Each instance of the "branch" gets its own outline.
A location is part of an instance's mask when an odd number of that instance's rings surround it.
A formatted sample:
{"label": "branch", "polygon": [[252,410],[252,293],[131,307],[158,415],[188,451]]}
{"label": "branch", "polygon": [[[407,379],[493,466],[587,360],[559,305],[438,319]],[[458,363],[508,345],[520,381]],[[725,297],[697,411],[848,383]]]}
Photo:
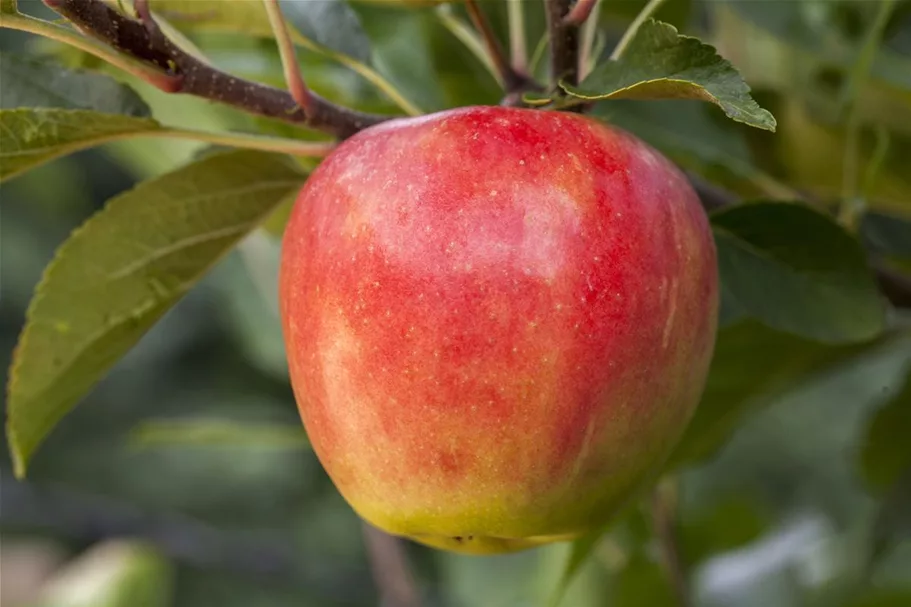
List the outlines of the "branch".
{"label": "branch", "polygon": [[381,595],[381,604],[386,607],[418,607],[420,603],[419,596],[404,553],[402,542],[399,538],[389,535],[375,528],[364,522],[362,526],[363,533],[375,582]]}
{"label": "branch", "polygon": [[465,0],[465,7],[473,24],[481,35],[487,48],[488,54],[494,67],[498,73],[508,94],[526,89],[530,79],[516,70],[507,59],[504,51],[491,26],[489,21],[479,6],[476,0]]}
{"label": "branch", "polygon": [[[878,259],[872,259],[870,263],[883,294],[896,308],[911,308],[911,279],[886,265]],[[695,173],[687,172],[687,177],[700,198],[703,206],[709,213],[738,203],[737,196],[721,187],[706,180]]]}
{"label": "branch", "polygon": [[571,0],[545,0],[545,6],[551,49],[551,75],[552,85],[556,86],[561,80],[573,85],[578,84],[578,55],[579,51],[578,26],[571,24],[567,25],[564,21],[570,12]]}
{"label": "branch", "polygon": [[233,76],[206,64],[186,52],[164,36],[160,29],[149,18],[142,23],[121,14],[100,0],[43,0],[46,5],[73,23],[77,28],[88,36],[98,39],[131,56],[153,65],[173,78],[166,92],[188,94],[235,107],[249,113],[297,124],[325,132],[344,139],[363,129],[393,117],[364,113],[339,106],[311,92],[308,112],[304,112],[289,92]]}

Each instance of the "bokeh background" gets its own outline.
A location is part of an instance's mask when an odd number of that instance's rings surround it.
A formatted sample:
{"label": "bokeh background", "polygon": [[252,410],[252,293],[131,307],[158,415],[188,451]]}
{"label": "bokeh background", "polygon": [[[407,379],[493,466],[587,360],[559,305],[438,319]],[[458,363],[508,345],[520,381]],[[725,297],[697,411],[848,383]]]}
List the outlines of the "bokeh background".
{"label": "bokeh background", "polygon": [[[34,459],[27,482],[13,480],[6,442],[0,450],[0,601],[4,607],[53,607],[79,606],[80,589],[110,582],[125,597],[97,607],[245,607],[364,606],[381,604],[361,524],[332,486],[307,446],[288,383],[276,305],[277,235],[265,228],[252,235],[181,301],[56,429]],[[889,545],[871,570],[868,556],[880,502],[865,482],[858,463],[871,418],[901,389],[911,370],[911,344],[906,338],[869,346],[783,386],[769,380],[768,362],[801,346],[727,310],[728,333],[768,336],[723,348],[725,399],[750,401],[749,413],[726,421],[720,448],[684,468],[677,480],[681,555],[691,574],[695,605],[708,607],[911,606],[911,543],[899,541],[911,523],[888,530]],[[878,3],[870,1],[687,2],[671,0],[658,16],[718,44],[780,121],[778,135],[752,132],[720,117],[713,108],[687,102],[614,103],[599,112],[645,137],[687,168],[742,195],[768,197],[790,188],[826,199],[842,188],[844,121],[833,103]],[[79,153],[35,170],[1,186],[0,364],[6,369],[35,284],[63,238],[110,198],[193,157],[200,147],[185,142],[138,140]],[[495,81],[428,8],[417,11],[357,4],[384,74],[426,110],[500,100]],[[911,214],[911,2],[899,2],[894,10],[881,51],[860,95],[863,158],[881,154],[868,195],[883,212]],[[563,545],[491,558],[456,556],[405,544],[423,603],[449,607],[517,607],[543,604],[558,582],[569,550]],[[645,509],[637,508],[623,516],[587,560],[562,603],[569,607],[674,605],[673,593],[657,561],[653,527]],[[192,39],[226,70],[281,85],[280,63],[272,41],[201,30]],[[289,134],[289,128],[189,99],[176,100],[133,82],[161,120],[201,128],[256,129]],[[301,52],[303,70],[314,89],[343,103],[375,111],[395,111],[372,86],[345,68],[313,53]],[[33,37],[0,31],[0,52],[53,53],[73,65],[86,59]],[[601,16],[608,49],[644,1],[608,1]],[[539,3],[529,3],[529,40],[541,36]],[[504,9],[484,1],[501,33],[505,33]],[[25,11],[45,15],[36,1],[19,1]],[[884,131],[891,142],[884,153],[876,146]]]}

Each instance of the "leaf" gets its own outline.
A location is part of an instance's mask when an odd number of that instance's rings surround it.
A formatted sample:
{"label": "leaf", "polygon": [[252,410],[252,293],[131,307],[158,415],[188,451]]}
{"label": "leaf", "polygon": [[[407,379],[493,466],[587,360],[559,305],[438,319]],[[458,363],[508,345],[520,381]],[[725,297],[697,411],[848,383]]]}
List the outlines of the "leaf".
{"label": "leaf", "polygon": [[427,111],[440,110],[452,105],[461,105],[444,99],[445,92],[440,76],[445,67],[437,64],[433,46],[438,27],[432,11],[391,11],[386,7],[370,2],[353,4],[372,46],[372,64],[389,79],[392,84]]}
{"label": "leaf", "polygon": [[865,341],[877,336],[885,327],[885,313],[875,279],[867,265],[864,253],[858,242],[829,218],[807,207],[788,203],[754,203],[724,209],[713,214],[711,219],[717,245],[721,280],[735,301],[750,314],[771,327],[825,343],[845,343]]}
{"label": "leaf", "polygon": [[688,100],[658,100],[644,101],[622,100],[609,100],[596,104],[594,115],[631,132],[676,160],[683,162],[698,160],[704,163],[735,167],[737,172],[754,170],[748,146],[743,134],[734,128],[725,128],[709,114],[714,109],[698,101]]}
{"label": "leaf", "polygon": [[562,82],[561,86],[568,94],[585,99],[656,99],[679,98],[696,99],[715,103],[733,120],[766,130],[775,131],[776,119],[767,111],[761,108],[749,94],[750,89],[733,66],[717,54],[716,49],[693,37],[681,36],[672,25],[650,19],[641,26],[623,56],[618,60],[609,60],[599,65],[576,87]]}
{"label": "leaf", "polygon": [[155,131],[162,127],[154,119],[111,114],[105,114],[84,110],[42,109],[1,109],[0,114],[0,182],[56,158],[105,142]]}
{"label": "leaf", "polygon": [[547,604],[551,607],[559,607],[569,587],[577,574],[599,543],[606,530],[601,530],[588,534],[571,543],[570,551],[556,587]]}
{"label": "leaf", "polygon": [[732,551],[746,545],[760,537],[773,522],[770,517],[756,500],[737,494],[712,502],[680,522],[678,530],[681,560],[688,565],[696,565],[719,554]]}
{"label": "leaf", "polygon": [[906,607],[911,604],[911,590],[906,589],[900,590],[887,590],[880,589],[872,591],[867,595],[847,603],[844,607]]}
{"label": "leaf", "polygon": [[211,156],[153,180],[148,181],[110,201],[106,207],[70,236],[47,268],[29,308],[26,323],[13,357],[7,400],[8,421],[7,430],[17,476],[23,476],[29,458],[53,427],[132,346],[227,252],[263,220],[291,192],[299,188],[305,177],[287,156],[247,151],[238,151]]}
{"label": "leaf", "polygon": [[746,320],[724,328],[719,331],[712,363],[703,396],[694,416],[669,460],[669,469],[696,462],[711,455],[724,444],[746,415],[760,407],[767,405],[787,390],[825,370],[859,355],[877,343],[832,346],[819,343],[770,329],[753,320]]}
{"label": "leaf", "polygon": [[898,260],[911,261],[911,223],[908,219],[889,214],[876,212],[868,212],[863,215],[860,229],[862,241],[868,249],[878,254]]}
{"label": "leaf", "polygon": [[150,117],[150,109],[134,90],[103,74],[80,70],[71,70],[45,58],[3,53],[0,57],[0,109],[29,108],[52,108],[95,111],[106,114],[121,114],[133,117]]}
{"label": "leaf", "polygon": [[43,584],[39,600],[34,607],[166,607],[172,603],[174,587],[174,570],[170,562],[153,545],[142,542],[123,540],[111,540],[94,545],[66,565]]}
{"label": "leaf", "polygon": [[132,440],[133,445],[138,448],[187,447],[215,447],[273,449],[309,449],[309,443],[303,427],[299,425],[242,421],[216,418],[217,419],[190,419],[160,420],[145,422],[134,430]]}
{"label": "leaf", "polygon": [[860,468],[867,486],[880,493],[895,484],[903,472],[911,469],[911,426],[911,367],[908,368],[909,375],[904,385],[874,416],[868,428],[860,450]]}
{"label": "leaf", "polygon": [[298,0],[280,0],[282,10],[287,21],[291,24],[306,38],[322,47],[339,52],[368,65],[371,59],[370,41],[365,32],[356,13],[343,0],[326,0],[302,2]]}
{"label": "leaf", "polygon": [[871,560],[875,563],[885,556],[892,547],[907,539],[911,538],[911,468],[906,468],[896,480],[889,490],[881,504],[875,520],[871,536]]}

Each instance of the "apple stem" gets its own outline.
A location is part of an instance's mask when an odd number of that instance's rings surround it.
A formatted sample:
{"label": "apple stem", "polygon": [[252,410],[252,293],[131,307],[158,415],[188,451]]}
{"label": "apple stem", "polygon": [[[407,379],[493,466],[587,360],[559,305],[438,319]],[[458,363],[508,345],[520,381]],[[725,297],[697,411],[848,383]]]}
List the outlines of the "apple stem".
{"label": "apple stem", "polygon": [[678,496],[677,480],[673,478],[666,478],[659,482],[653,493],[652,498],[651,510],[654,532],[658,540],[663,565],[676,597],[678,607],[692,607],[687,573],[680,555],[676,516]]}
{"label": "apple stem", "polygon": [[497,38],[489,21],[476,0],[465,0],[465,7],[474,26],[481,36],[486,46],[489,57],[502,82],[507,94],[527,90],[531,82],[528,76],[522,73],[511,65],[500,42]]}
{"label": "apple stem", "polygon": [[578,84],[579,29],[578,25],[565,23],[565,19],[570,12],[571,0],[545,0],[545,9],[549,33],[551,62],[551,87],[556,88],[562,80],[572,85]]}
{"label": "apple stem", "polygon": [[389,535],[363,521],[362,529],[373,576],[381,597],[381,604],[391,607],[420,607],[420,598],[403,547],[402,539]]}
{"label": "apple stem", "polygon": [[82,32],[107,44],[112,47],[161,71],[163,76],[168,76],[174,84],[167,92],[192,95],[228,105],[256,115],[272,118],[318,130],[344,139],[368,127],[394,117],[361,112],[335,104],[309,91],[306,113],[292,94],[283,90],[230,75],[211,66],[191,55],[165,36],[151,17],[148,7],[148,0],[138,0],[135,4],[140,21],[135,20],[119,12],[102,0],[43,0],[47,6],[71,22]]}
{"label": "apple stem", "polygon": [[312,98],[301,73],[298,65],[296,52],[294,44],[289,34],[278,0],[262,0],[276,40],[283,67],[285,79],[292,97],[305,112],[309,112]]}

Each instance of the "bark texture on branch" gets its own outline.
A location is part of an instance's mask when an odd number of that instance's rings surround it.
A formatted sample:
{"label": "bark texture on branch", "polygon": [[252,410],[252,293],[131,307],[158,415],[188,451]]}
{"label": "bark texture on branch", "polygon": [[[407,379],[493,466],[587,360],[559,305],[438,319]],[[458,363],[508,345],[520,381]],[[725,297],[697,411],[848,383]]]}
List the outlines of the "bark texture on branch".
{"label": "bark texture on branch", "polygon": [[[219,70],[189,54],[165,36],[148,16],[144,23],[120,13],[101,0],[43,0],[47,6],[70,21],[84,34],[100,40],[122,52],[153,65],[173,77],[163,89],[167,92],[187,94],[232,106],[254,114],[297,124],[325,132],[344,139],[363,129],[394,117],[364,113],[339,106],[313,93],[306,113],[298,104],[289,92],[233,76]],[[136,3],[141,6],[148,3]]]}

